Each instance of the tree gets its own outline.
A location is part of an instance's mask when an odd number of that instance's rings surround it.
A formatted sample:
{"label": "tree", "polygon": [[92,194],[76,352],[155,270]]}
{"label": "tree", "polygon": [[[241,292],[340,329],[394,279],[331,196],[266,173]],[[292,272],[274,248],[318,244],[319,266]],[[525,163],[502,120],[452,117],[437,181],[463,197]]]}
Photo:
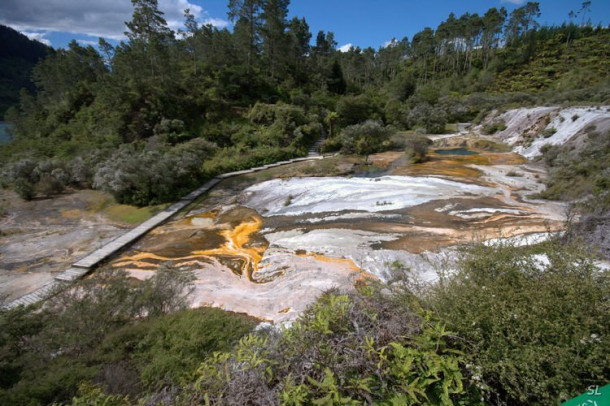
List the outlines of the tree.
{"label": "tree", "polygon": [[435,45],[434,32],[431,28],[427,27],[422,31],[415,34],[411,43],[411,48],[412,56],[417,60],[422,61],[423,65],[423,79],[425,83],[428,78],[429,59],[435,55]]}
{"label": "tree", "polygon": [[299,19],[297,17],[293,17],[293,19],[289,22],[287,34],[290,42],[290,54],[291,58],[290,63],[296,77],[303,82],[305,78],[302,78],[309,53],[310,53],[310,41],[312,36],[305,18]]}
{"label": "tree", "polygon": [[524,6],[517,8],[512,11],[506,28],[508,33],[507,42],[512,43],[523,34],[528,33],[532,29],[536,29],[539,25],[534,18],[540,17],[540,10],[538,2],[528,2]]}
{"label": "tree", "polygon": [[496,8],[492,8],[487,11],[483,17],[482,24],[483,22],[483,32],[481,41],[482,45],[483,59],[483,67],[487,69],[492,52],[498,45],[498,41],[507,17],[507,10],[503,7],[499,10]]}
{"label": "tree", "polygon": [[131,21],[125,23],[129,30],[124,33],[131,41],[141,40],[147,43],[160,39],[165,39],[172,36],[172,31],[168,28],[167,23],[163,16],[164,13],[158,9],[158,4],[157,0],[132,0],[134,10]]}
{"label": "tree", "polygon": [[188,36],[185,40],[186,49],[188,53],[192,54],[193,66],[193,72],[196,77],[197,74],[197,59],[198,55],[197,48],[198,43],[197,40],[197,36],[199,32],[199,28],[194,16],[190,11],[188,8],[184,10],[185,26],[187,30]]}
{"label": "tree", "polygon": [[163,17],[163,12],[158,9],[158,4],[157,0],[132,0],[134,10],[131,21],[125,23],[129,30],[124,33],[129,38],[130,42],[132,56],[136,56],[140,54],[145,58],[149,60],[151,78],[155,79],[157,75],[163,67],[167,67],[167,62],[169,58],[167,47],[174,37],[173,31],[167,26],[167,22]]}
{"label": "tree", "polygon": [[263,0],[229,0],[229,10],[228,15],[230,20],[235,24],[234,33],[237,48],[246,54],[246,60],[249,73],[253,66],[255,59],[259,54],[261,37],[262,15]]}
{"label": "tree", "polygon": [[332,64],[330,74],[327,80],[328,90],[334,93],[339,94],[344,94],[347,86],[344,78],[342,69],[337,59],[335,59]]}
{"label": "tree", "polygon": [[285,73],[287,65],[287,59],[289,55],[289,38],[286,34],[287,23],[286,19],[288,11],[289,0],[267,0],[264,4],[262,13],[263,23],[261,31],[262,35],[262,53],[264,66],[268,67],[268,71],[273,79],[281,79]]}

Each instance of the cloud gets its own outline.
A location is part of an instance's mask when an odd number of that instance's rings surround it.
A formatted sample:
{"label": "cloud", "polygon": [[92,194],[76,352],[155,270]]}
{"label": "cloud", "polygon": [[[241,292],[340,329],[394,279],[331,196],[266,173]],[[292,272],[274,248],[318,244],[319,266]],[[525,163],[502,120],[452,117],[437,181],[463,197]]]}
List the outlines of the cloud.
{"label": "cloud", "polygon": [[352,43],[348,43],[346,44],[341,46],[337,48],[340,52],[348,52],[353,46],[353,44]]}
{"label": "cloud", "polygon": [[382,48],[390,47],[394,47],[398,45],[400,43],[394,37],[392,40],[386,41],[382,44]]}
{"label": "cloud", "polygon": [[82,45],[85,46],[90,46],[97,47],[98,45],[98,41],[81,39],[78,39],[77,42]]}
{"label": "cloud", "polygon": [[[29,30],[33,31],[38,30],[73,33],[119,40],[124,39],[125,22],[130,20],[133,12],[133,8],[130,1],[124,0],[2,0],[0,4],[0,24],[8,25],[21,31]],[[225,26],[229,23],[221,19],[213,18],[200,6],[189,2],[189,0],[159,0],[159,9],[164,12],[164,17],[172,29],[182,28],[184,20],[184,9],[188,8],[198,21],[208,21],[217,26]]]}
{"label": "cloud", "polygon": [[520,5],[524,3],[527,0],[501,0],[501,2],[506,3],[511,3],[516,5]]}
{"label": "cloud", "polygon": [[49,33],[43,32],[33,32],[21,31],[22,34],[26,36],[31,40],[35,40],[40,42],[48,46],[51,46],[51,41],[44,37]]}
{"label": "cloud", "polygon": [[211,25],[215,27],[222,28],[226,28],[229,24],[229,22],[225,20],[217,18],[208,18],[204,20],[203,20],[202,24],[205,25]]}

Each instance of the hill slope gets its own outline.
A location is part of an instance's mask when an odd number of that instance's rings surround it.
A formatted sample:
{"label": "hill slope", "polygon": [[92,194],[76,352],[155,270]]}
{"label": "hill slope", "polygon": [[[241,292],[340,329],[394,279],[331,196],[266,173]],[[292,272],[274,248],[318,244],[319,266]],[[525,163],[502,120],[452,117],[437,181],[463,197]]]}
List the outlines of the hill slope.
{"label": "hill slope", "polygon": [[33,91],[34,87],[31,81],[31,74],[34,66],[51,51],[51,48],[35,40],[31,40],[24,35],[9,27],[0,25],[0,120],[9,107],[19,102],[19,93],[22,88],[26,88]]}

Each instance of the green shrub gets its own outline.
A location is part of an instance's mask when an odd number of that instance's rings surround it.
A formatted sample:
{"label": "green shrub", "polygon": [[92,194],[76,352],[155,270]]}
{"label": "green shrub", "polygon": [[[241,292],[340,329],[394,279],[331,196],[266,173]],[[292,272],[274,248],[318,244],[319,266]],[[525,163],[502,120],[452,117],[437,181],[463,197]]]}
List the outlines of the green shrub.
{"label": "green shrub", "polygon": [[391,145],[389,140],[394,131],[393,128],[385,126],[379,121],[368,120],[363,123],[349,126],[343,129],[340,135],[341,149],[342,153],[356,153],[366,157],[373,153],[389,149]]}
{"label": "green shrub", "polygon": [[546,190],[541,193],[541,197],[552,199],[578,199],[587,198],[591,195],[598,195],[606,193],[610,189],[604,186],[603,177],[604,171],[607,167],[607,163],[610,158],[610,132],[602,133],[593,132],[588,134],[586,141],[582,146],[576,149],[572,149],[566,146],[546,146],[542,149],[544,162],[550,167]]}
{"label": "green shrub", "polygon": [[406,146],[405,153],[410,159],[412,163],[419,163],[423,162],[427,159],[428,147],[432,145],[432,141],[426,137],[421,135],[416,135],[405,138],[405,142]]}
{"label": "green shrub", "polygon": [[[137,322],[133,320],[147,320],[154,315],[162,316],[183,309],[192,279],[190,274],[167,265],[160,272],[151,278],[138,284],[133,284],[124,272],[99,270],[90,278],[81,281],[71,289],[64,290],[47,301],[45,307],[36,312],[21,308],[0,312],[0,371],[2,375],[0,387],[0,404],[45,404],[68,401],[75,394],[80,382],[96,379],[102,382],[127,382],[127,388],[137,388],[139,380],[138,375],[128,372],[135,369],[128,357],[117,357],[118,346],[114,346],[112,354],[98,355],[98,351],[107,334]],[[115,363],[116,370],[104,375],[104,364]]]}
{"label": "green shrub", "polygon": [[206,158],[213,155],[216,150],[216,146],[208,141],[197,138],[173,147],[153,136],[146,143],[134,144],[123,144],[106,160],[98,165],[93,181],[93,187],[112,193],[116,200],[120,203],[142,206],[169,202],[192,190],[205,178],[201,168]]}
{"label": "green shrub", "polygon": [[523,248],[509,245],[477,246],[471,249],[462,261],[456,274],[443,279],[431,296],[431,303],[448,327],[462,338],[461,348],[468,360],[479,368],[482,381],[488,388],[487,401],[493,404],[527,405],[536,404],[553,404],[581,393],[591,384],[605,384],[610,373],[610,306],[610,274],[596,268],[580,246],[563,246],[556,242],[548,242],[539,247]]}
{"label": "green shrub", "polygon": [[552,127],[548,127],[550,128],[547,128],[541,132],[542,137],[547,138],[548,138],[555,134],[558,131],[554,128]]}
{"label": "green shrub", "polygon": [[199,377],[195,385],[183,395],[190,403],[235,404],[261,403],[294,405],[301,404],[452,404],[459,401],[477,404],[461,355],[452,348],[454,344],[452,337],[432,313],[417,309],[416,301],[401,288],[402,294],[384,292],[379,288],[368,286],[358,294],[345,294],[335,291],[325,293],[289,328],[280,332],[270,330],[247,336],[231,352],[217,353],[199,368]]}
{"label": "green shrub", "polygon": [[108,335],[99,346],[99,352],[104,360],[117,366],[123,359],[133,363],[139,374],[141,384],[146,388],[158,389],[171,384],[175,385],[191,379],[198,365],[215,351],[226,351],[233,347],[241,337],[250,332],[256,324],[256,320],[250,317],[212,308],[202,308],[190,310],[184,310],[167,316],[145,321],[135,326],[129,325]]}
{"label": "green shrub", "polygon": [[507,128],[505,122],[502,120],[498,120],[491,123],[485,124],[482,128],[482,133],[488,135],[493,134],[499,131],[503,131]]}
{"label": "green shrub", "polygon": [[499,143],[485,139],[478,139],[472,144],[474,148],[479,149],[490,151],[507,152],[511,151],[511,147],[508,145],[503,143]]}
{"label": "green shrub", "polygon": [[444,133],[447,122],[447,115],[444,109],[440,106],[432,106],[426,102],[416,104],[409,112],[408,121],[411,128],[422,127],[427,133],[436,134]]}
{"label": "green shrub", "polygon": [[322,144],[320,149],[322,153],[335,152],[340,150],[342,146],[341,139],[338,137],[334,137],[332,138],[328,138],[324,140]]}

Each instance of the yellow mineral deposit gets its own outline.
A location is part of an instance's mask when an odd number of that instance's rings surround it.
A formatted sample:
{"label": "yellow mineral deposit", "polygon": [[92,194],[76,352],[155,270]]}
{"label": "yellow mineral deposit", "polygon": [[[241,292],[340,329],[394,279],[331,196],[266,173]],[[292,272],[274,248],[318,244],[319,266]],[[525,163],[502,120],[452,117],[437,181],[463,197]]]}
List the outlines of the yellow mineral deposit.
{"label": "yellow mineral deposit", "polygon": [[225,230],[221,233],[227,242],[218,248],[198,251],[192,251],[195,256],[215,256],[221,258],[236,258],[240,260],[241,264],[241,275],[246,276],[251,280],[266,249],[266,246],[250,246],[252,236],[260,231],[262,224],[260,217],[254,217],[250,221],[246,221],[237,225],[234,229]]}
{"label": "yellow mineral deposit", "polygon": [[353,260],[346,258],[341,258],[329,257],[321,254],[315,253],[305,253],[303,254],[296,254],[297,256],[306,257],[310,257],[318,261],[326,264],[337,265],[345,267],[350,271],[358,275],[356,279],[355,278],[355,283],[359,283],[368,280],[378,280],[378,277],[370,273],[363,270],[355,264]]}
{"label": "yellow mineral deposit", "polygon": [[[141,252],[119,258],[112,266],[126,268],[132,267],[140,269],[145,268],[156,268],[160,262],[171,261],[180,266],[196,265],[202,262],[209,262],[209,257],[215,257],[224,263],[229,263],[232,270],[242,276],[246,276],[251,280],[266,249],[266,245],[262,244],[251,246],[252,236],[260,231],[262,224],[262,219],[258,216],[251,216],[232,228],[224,229],[220,233],[224,239],[223,244],[216,248],[201,250],[193,249],[189,255],[177,256],[167,256],[159,255],[153,252]],[[164,233],[182,228],[189,225],[194,226],[200,225],[207,226],[207,222],[201,220],[215,218],[208,212],[177,221],[165,227]],[[238,264],[237,270],[234,264]]]}
{"label": "yellow mineral deposit", "polygon": [[348,267],[352,271],[356,272],[360,272],[361,270],[351,259],[341,258],[335,258],[326,256],[316,253],[306,253],[302,254],[295,254],[302,257],[310,257],[318,261],[326,263],[331,263],[340,264]]}
{"label": "yellow mineral deposit", "polygon": [[514,153],[500,153],[488,152],[480,150],[473,150],[477,155],[452,156],[442,155],[431,153],[428,161],[415,165],[409,165],[398,167],[391,174],[398,175],[423,176],[443,176],[460,178],[461,180],[473,182],[486,186],[490,186],[493,184],[478,179],[484,174],[479,170],[468,165],[515,165],[524,163],[525,159],[519,155]]}

